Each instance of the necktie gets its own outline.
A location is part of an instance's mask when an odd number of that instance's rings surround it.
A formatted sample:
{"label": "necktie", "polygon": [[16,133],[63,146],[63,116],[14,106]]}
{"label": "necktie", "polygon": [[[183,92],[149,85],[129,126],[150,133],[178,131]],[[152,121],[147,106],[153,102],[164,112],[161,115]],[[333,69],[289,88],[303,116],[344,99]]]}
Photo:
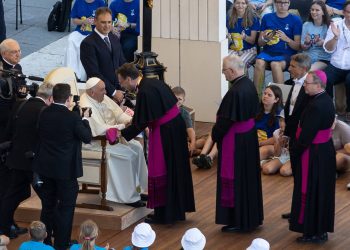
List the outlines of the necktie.
{"label": "necktie", "polygon": [[107,36],[106,38],[105,36],[104,40],[110,52],[112,50],[110,42]]}

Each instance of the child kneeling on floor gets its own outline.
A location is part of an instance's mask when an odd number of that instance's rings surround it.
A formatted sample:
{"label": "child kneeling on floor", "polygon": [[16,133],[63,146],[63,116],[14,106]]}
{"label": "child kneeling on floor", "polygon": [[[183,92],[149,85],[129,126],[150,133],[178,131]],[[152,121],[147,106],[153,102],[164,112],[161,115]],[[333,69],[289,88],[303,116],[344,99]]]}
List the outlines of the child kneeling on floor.
{"label": "child kneeling on floor", "polygon": [[24,242],[20,245],[19,250],[30,250],[34,249],[39,250],[53,250],[55,249],[51,246],[47,245],[43,243],[44,240],[47,236],[46,228],[45,224],[40,221],[34,221],[30,224],[29,233],[30,237],[30,241]]}

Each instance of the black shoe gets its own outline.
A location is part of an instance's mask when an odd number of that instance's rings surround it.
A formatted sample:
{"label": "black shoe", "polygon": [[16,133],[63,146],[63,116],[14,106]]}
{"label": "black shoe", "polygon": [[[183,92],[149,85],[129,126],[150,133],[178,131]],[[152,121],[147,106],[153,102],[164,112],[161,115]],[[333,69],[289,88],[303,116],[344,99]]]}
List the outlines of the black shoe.
{"label": "black shoe", "polygon": [[153,216],[146,217],[144,221],[145,223],[152,224],[164,224],[164,222],[162,220],[158,219],[153,215]]}
{"label": "black shoe", "polygon": [[210,169],[212,167],[213,163],[213,161],[210,156],[206,155],[205,155],[202,160],[203,168],[206,169]]}
{"label": "black shoe", "polygon": [[132,203],[126,203],[124,204],[135,208],[144,207],[146,206],[146,204],[140,200]]}
{"label": "black shoe", "polygon": [[14,230],[10,230],[10,233],[8,234],[4,234],[11,239],[14,239],[18,237],[18,235]]}
{"label": "black shoe", "polygon": [[198,167],[198,168],[202,168],[203,167],[202,158],[206,156],[202,154],[198,155],[200,156],[195,157],[192,159],[192,163]]}
{"label": "black shoe", "polygon": [[12,231],[16,234],[18,235],[28,233],[28,229],[23,227],[19,227],[15,222],[12,226],[11,224],[11,231]]}
{"label": "black shoe", "polygon": [[328,239],[328,235],[327,233],[323,233],[325,234],[310,236],[304,235],[300,237],[299,237],[295,240],[300,243],[323,243],[327,241]]}
{"label": "black shoe", "polygon": [[226,225],[228,226],[223,226],[221,229],[222,232],[240,232],[241,230],[240,228],[230,225]]}
{"label": "black shoe", "polygon": [[291,213],[284,213],[286,214],[282,214],[281,217],[284,219],[290,219]]}
{"label": "black shoe", "polygon": [[148,201],[148,194],[145,194],[141,193],[140,195],[141,201],[145,201],[144,202]]}

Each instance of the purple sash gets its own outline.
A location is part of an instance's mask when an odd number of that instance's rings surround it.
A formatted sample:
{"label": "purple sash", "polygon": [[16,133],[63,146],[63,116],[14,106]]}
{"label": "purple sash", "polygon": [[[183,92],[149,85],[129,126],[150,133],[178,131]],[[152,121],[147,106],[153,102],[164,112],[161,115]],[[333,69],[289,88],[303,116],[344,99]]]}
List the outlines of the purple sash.
{"label": "purple sash", "polygon": [[[306,198],[308,181],[309,163],[309,159],[310,149],[309,147],[302,153],[301,160],[301,174],[302,178],[301,197],[301,206],[298,221],[299,224],[302,224],[304,221],[305,208],[306,202]],[[329,141],[331,137],[331,128],[323,130],[319,130],[316,135],[312,142],[312,144],[320,144],[325,143]],[[300,134],[302,130],[299,126],[296,133],[296,138],[299,139]]]}
{"label": "purple sash", "polygon": [[170,121],[176,117],[180,113],[179,109],[176,105],[168,111],[164,116],[150,123],[149,124],[150,131],[149,136],[148,163],[148,196],[149,194],[147,205],[148,208],[153,208],[163,206],[165,206],[166,202],[167,173],[162,144],[160,130],[160,126]]}
{"label": "purple sash", "polygon": [[234,183],[235,161],[235,138],[236,134],[244,133],[250,131],[255,125],[254,119],[248,119],[250,120],[239,122],[234,122],[229,130],[224,137],[222,142],[221,161],[221,173],[220,171],[221,179],[221,206],[226,207],[234,207]]}

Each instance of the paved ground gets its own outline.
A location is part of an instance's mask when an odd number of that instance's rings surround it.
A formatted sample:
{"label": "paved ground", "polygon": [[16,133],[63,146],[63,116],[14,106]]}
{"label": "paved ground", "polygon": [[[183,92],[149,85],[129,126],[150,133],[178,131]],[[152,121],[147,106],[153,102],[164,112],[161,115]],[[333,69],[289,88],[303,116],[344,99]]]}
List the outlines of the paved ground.
{"label": "paved ground", "polygon": [[[7,37],[10,37],[20,42],[22,53],[22,57],[24,57],[67,35],[69,32],[47,32],[47,20],[52,7],[56,0],[22,0],[22,10],[23,24],[18,24],[18,30],[15,29],[16,17],[16,0],[5,0],[4,4],[5,14],[5,19],[7,31]],[[19,18],[19,12],[18,15]]]}

